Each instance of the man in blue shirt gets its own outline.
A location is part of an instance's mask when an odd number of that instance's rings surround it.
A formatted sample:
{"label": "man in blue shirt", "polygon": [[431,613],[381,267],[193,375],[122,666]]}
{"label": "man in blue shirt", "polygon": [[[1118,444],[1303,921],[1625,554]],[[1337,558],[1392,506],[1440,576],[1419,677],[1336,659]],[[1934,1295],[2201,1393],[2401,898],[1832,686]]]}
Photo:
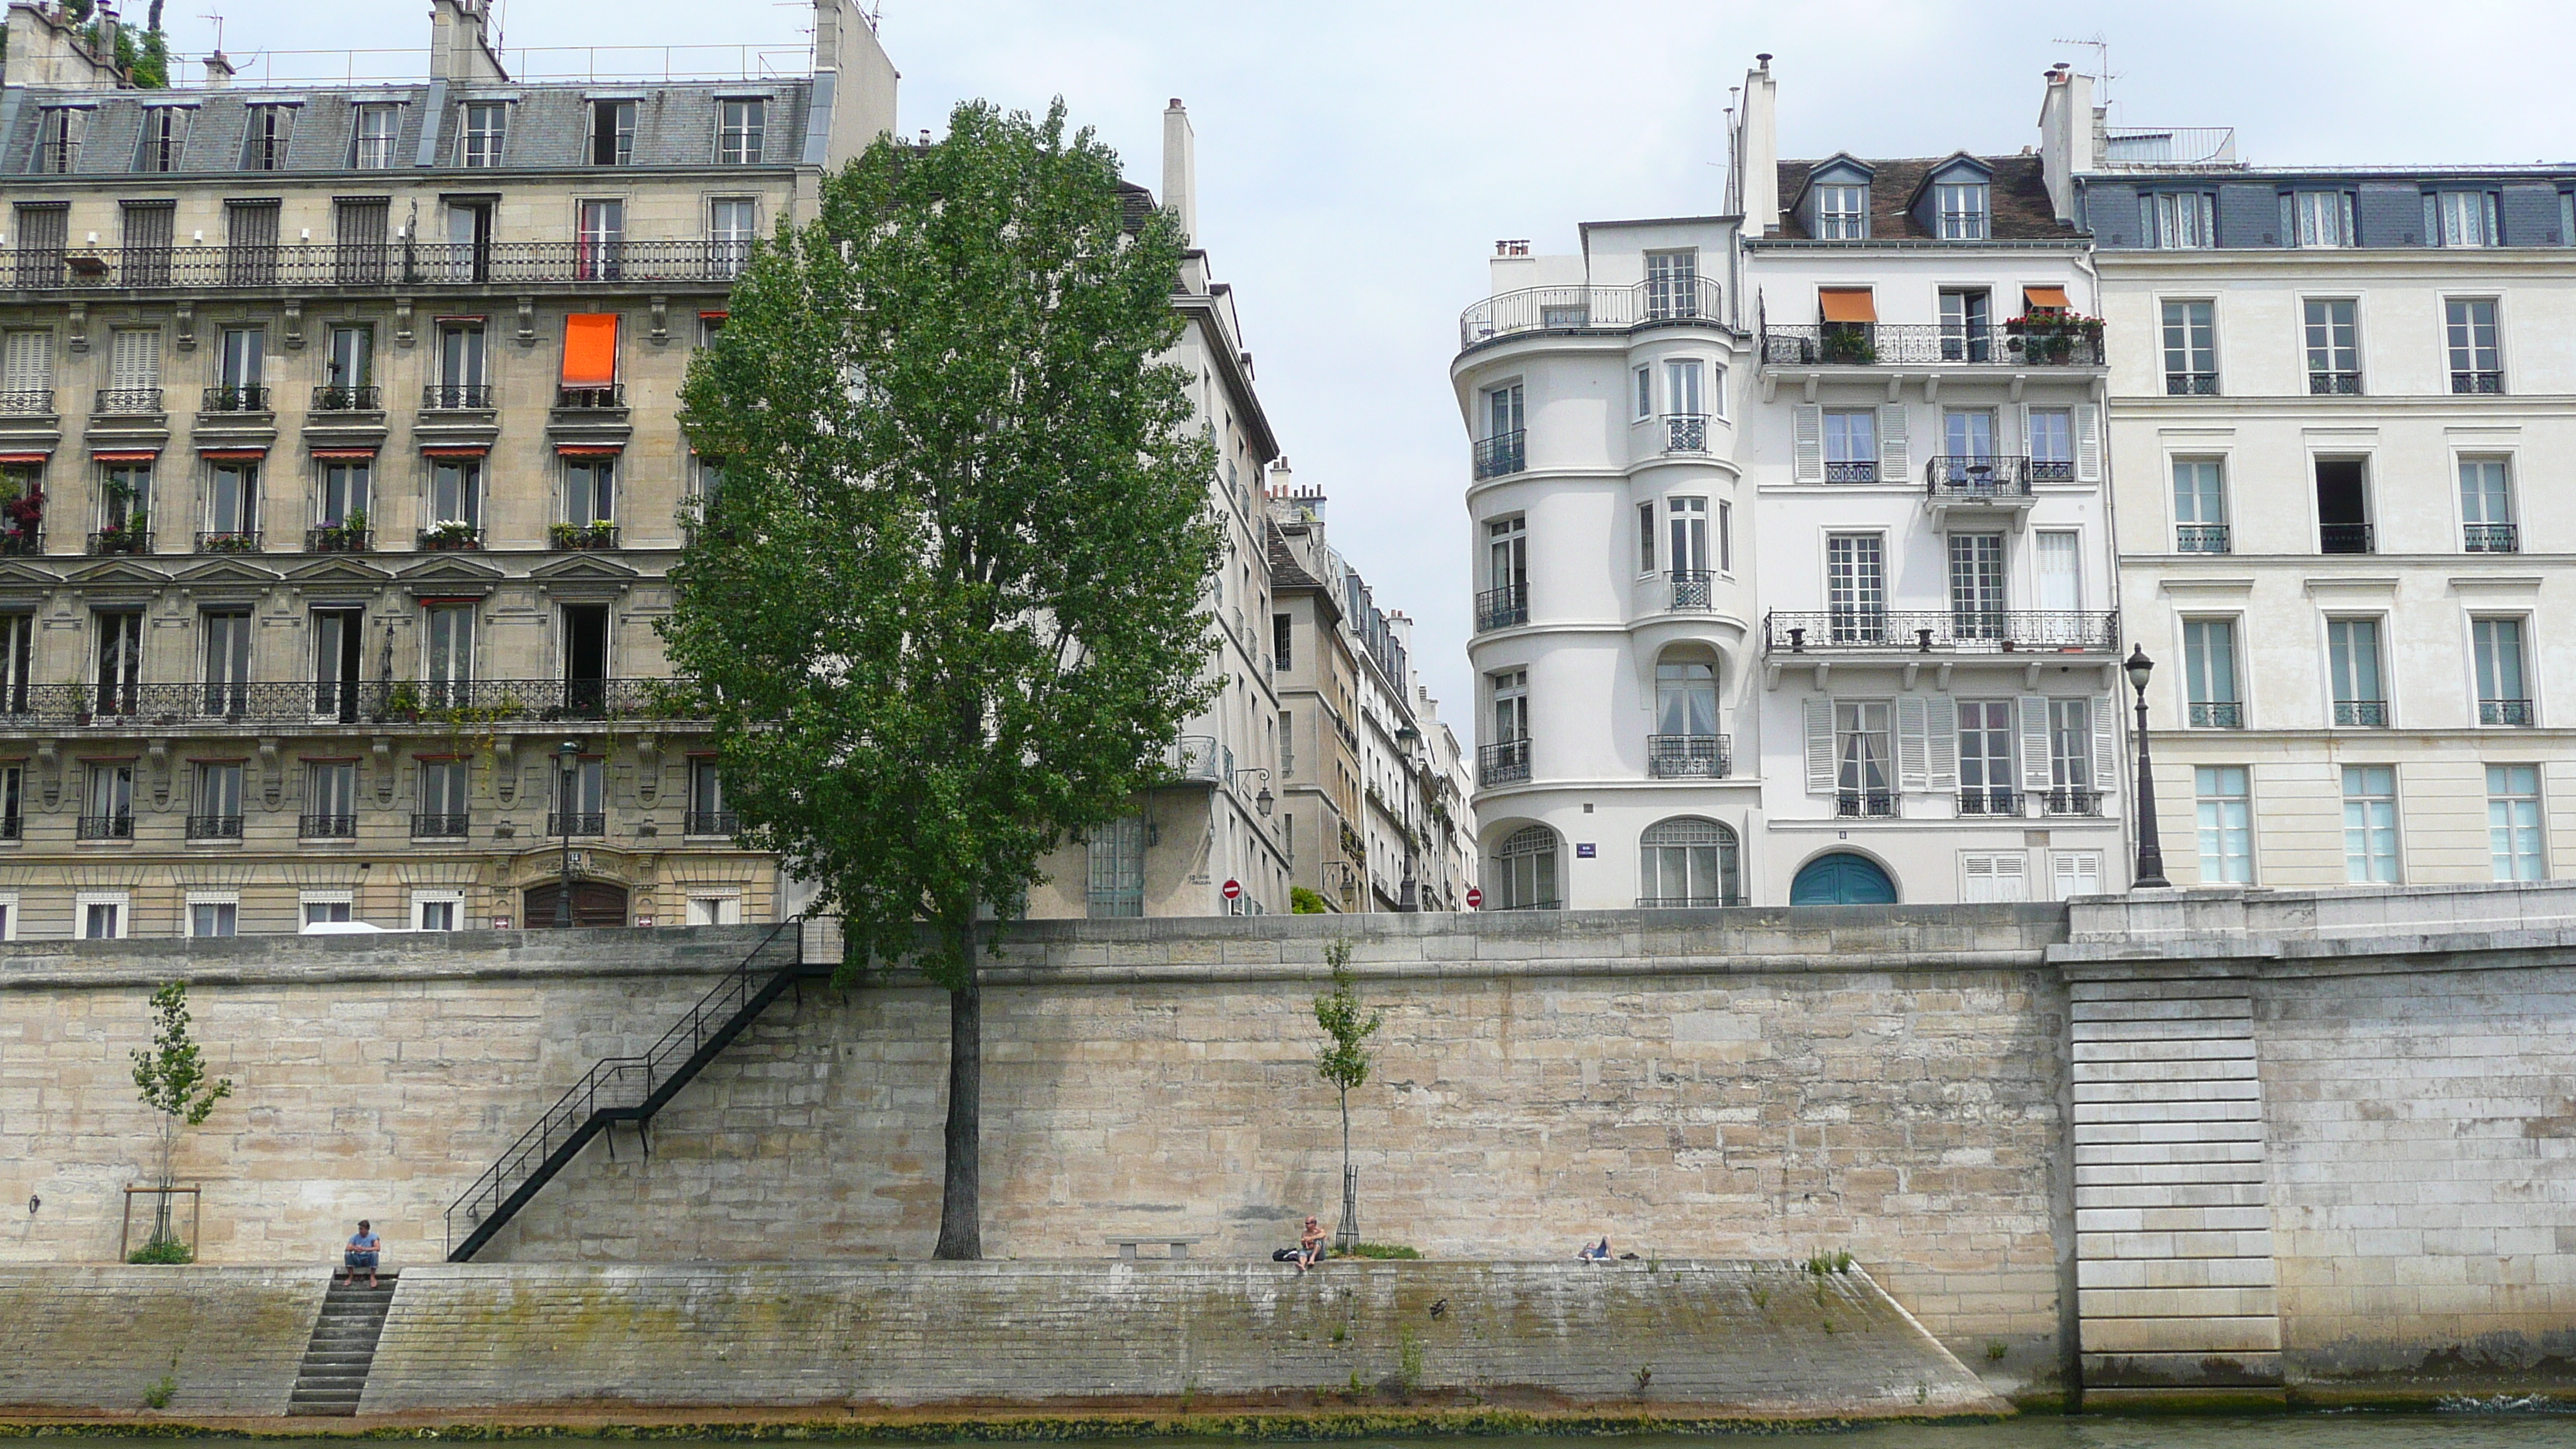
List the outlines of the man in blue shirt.
{"label": "man in blue shirt", "polygon": [[382,1249],[382,1239],[372,1231],[370,1221],[360,1220],[357,1233],[351,1238],[346,1246],[344,1262],[353,1283],[357,1269],[365,1269],[369,1274],[369,1286],[371,1290],[378,1287],[377,1273]]}

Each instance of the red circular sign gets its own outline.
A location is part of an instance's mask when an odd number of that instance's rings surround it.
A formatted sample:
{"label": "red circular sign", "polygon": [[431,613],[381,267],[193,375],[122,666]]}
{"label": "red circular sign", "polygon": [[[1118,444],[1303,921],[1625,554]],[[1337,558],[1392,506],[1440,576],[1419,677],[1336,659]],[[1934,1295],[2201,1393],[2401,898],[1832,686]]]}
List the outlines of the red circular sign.
{"label": "red circular sign", "polygon": [[1465,901],[1470,909],[1481,909],[1482,894],[1480,889],[1471,887],[1466,893]]}
{"label": "red circular sign", "polygon": [[1238,880],[1229,879],[1223,884],[1222,891],[1223,898],[1231,901],[1239,898],[1242,893],[1242,888]]}

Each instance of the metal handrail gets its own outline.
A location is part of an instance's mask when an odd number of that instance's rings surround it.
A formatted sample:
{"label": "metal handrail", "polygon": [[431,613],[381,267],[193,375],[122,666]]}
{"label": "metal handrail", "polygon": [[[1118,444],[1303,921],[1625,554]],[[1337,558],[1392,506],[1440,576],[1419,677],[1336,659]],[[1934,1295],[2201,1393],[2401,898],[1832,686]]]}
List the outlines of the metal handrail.
{"label": "metal handrail", "polygon": [[1481,785],[1489,785],[1525,781],[1530,778],[1530,740],[1526,737],[1481,746],[1479,750],[1479,777]]}
{"label": "metal handrail", "polygon": [[1772,611],[1765,619],[1765,653],[1816,653],[1844,650],[1943,652],[2115,652],[2120,628],[2118,612],[2033,611],[1960,609],[1917,611],[1860,610]]}
{"label": "metal handrail", "polygon": [[21,290],[171,290],[194,292],[216,289],[334,286],[437,287],[529,283],[701,282],[726,286],[742,271],[747,255],[739,241],[703,239],[421,243],[408,240],[377,244],[288,243],[271,246],[190,246],[85,249],[10,248],[0,252],[0,286]]}
{"label": "metal handrail", "polygon": [[1713,277],[1651,280],[1626,286],[1569,285],[1521,289],[1487,298],[1465,309],[1459,318],[1461,350],[1501,337],[1533,331],[1625,330],[1635,327],[1678,322],[1723,325],[1722,288]]}
{"label": "metal handrail", "polygon": [[1526,468],[1526,429],[1517,429],[1475,440],[1473,450],[1473,475],[1476,481],[1518,473]]}
{"label": "metal handrail", "polygon": [[2082,322],[2050,323],[2019,330],[2009,325],[1983,327],[1857,322],[1797,326],[1765,325],[1757,353],[1764,366],[1863,366],[1887,364],[1933,364],[2096,367],[2105,364],[2104,344],[2097,328]]}
{"label": "metal handrail", "polygon": [[1477,628],[1482,632],[1523,625],[1529,621],[1529,585],[1526,581],[1484,591],[1478,594],[1476,604]]}
{"label": "metal handrail", "polygon": [[684,688],[667,679],[623,678],[602,680],[346,681],[242,681],[212,686],[202,683],[131,683],[102,688],[93,684],[33,684],[0,692],[0,732],[91,726],[122,728],[190,722],[403,725],[441,726],[528,721],[698,720]]}

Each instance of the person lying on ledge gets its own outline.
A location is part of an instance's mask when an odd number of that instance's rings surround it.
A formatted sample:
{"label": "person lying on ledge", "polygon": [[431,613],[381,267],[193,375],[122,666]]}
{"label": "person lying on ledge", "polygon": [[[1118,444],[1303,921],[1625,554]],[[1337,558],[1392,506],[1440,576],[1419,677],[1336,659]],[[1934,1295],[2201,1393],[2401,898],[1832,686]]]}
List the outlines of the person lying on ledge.
{"label": "person lying on ledge", "polygon": [[1607,1262],[1613,1257],[1606,1235],[1596,1244],[1587,1244],[1580,1248],[1577,1255],[1579,1260]]}
{"label": "person lying on ledge", "polygon": [[369,1275],[368,1288],[378,1288],[377,1274],[382,1248],[382,1238],[373,1232],[369,1220],[359,1220],[357,1233],[347,1243],[344,1255],[344,1264],[349,1281],[354,1283],[357,1270],[364,1269]]}

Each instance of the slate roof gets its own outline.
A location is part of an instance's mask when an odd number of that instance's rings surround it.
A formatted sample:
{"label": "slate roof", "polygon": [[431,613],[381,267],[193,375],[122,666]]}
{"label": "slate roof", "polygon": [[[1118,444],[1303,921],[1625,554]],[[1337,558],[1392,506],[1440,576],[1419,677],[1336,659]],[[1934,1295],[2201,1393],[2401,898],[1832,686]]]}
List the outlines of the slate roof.
{"label": "slate roof", "polygon": [[[2047,192],[2040,158],[2035,155],[1978,156],[1974,158],[1992,169],[1990,236],[1997,240],[2072,240],[2080,235],[2073,227],[2057,221]],[[1905,209],[1932,173],[1952,156],[1906,159],[1857,159],[1872,169],[1871,240],[1938,240]],[[1782,210],[1779,236],[1802,238],[1809,236],[1796,210],[1811,173],[1826,163],[1823,159],[1778,162],[1778,194]]]}

